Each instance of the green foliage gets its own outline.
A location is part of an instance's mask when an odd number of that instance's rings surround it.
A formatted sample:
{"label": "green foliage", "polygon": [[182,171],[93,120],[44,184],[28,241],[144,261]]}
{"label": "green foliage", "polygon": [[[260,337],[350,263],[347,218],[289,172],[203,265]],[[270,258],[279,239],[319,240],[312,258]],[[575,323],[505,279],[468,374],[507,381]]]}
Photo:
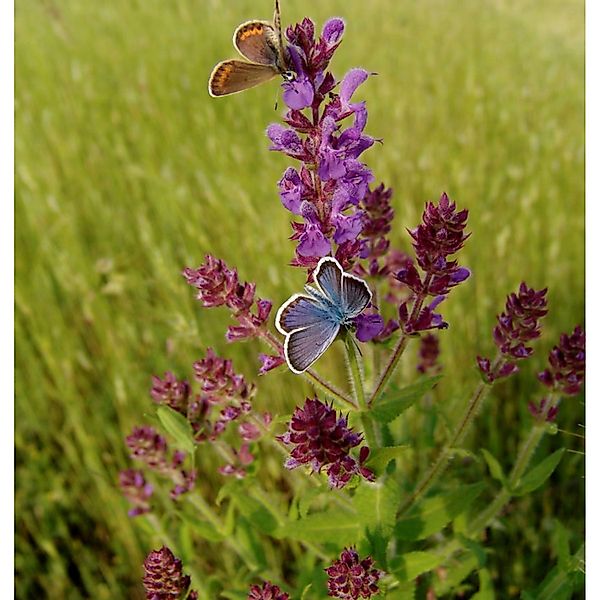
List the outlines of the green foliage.
{"label": "green foliage", "polygon": [[391,383],[379,402],[375,405],[370,413],[374,419],[382,423],[388,423],[398,418],[401,414],[424,396],[424,394],[431,390],[443,376],[434,376],[432,377],[423,378],[411,385],[400,389],[397,385]]}
{"label": "green foliage", "polygon": [[395,527],[395,534],[397,538],[405,540],[418,540],[426,538],[442,529],[457,516],[468,509],[470,505],[484,489],[484,483],[477,483],[462,486],[457,490],[423,500],[405,516],[400,517]]}
{"label": "green foliage", "polygon": [[513,491],[514,495],[521,496],[532,492],[540,487],[550,476],[556,468],[561,460],[564,453],[565,449],[561,448],[545,458],[522,477],[515,490]]}
{"label": "green foliage", "polygon": [[195,446],[191,425],[187,419],[181,414],[167,406],[159,406],[157,410],[157,415],[160,422],[166,432],[172,436],[177,447],[182,449],[191,454],[194,454]]}

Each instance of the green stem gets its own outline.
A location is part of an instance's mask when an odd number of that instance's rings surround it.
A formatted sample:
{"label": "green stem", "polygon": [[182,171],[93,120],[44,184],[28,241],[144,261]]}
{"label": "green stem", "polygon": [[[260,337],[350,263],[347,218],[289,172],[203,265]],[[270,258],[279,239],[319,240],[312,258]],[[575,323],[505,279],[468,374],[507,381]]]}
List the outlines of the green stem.
{"label": "green stem", "polygon": [[[316,387],[322,390],[326,395],[342,404],[348,405],[355,409],[357,408],[354,402],[343,393],[337,389],[330,383],[324,379],[314,371],[312,369],[308,369],[302,374]],[[269,345],[281,355],[283,355],[283,347],[279,341],[270,332],[266,331],[262,333],[262,339],[266,341]]]}
{"label": "green stem", "polygon": [[349,332],[345,332],[344,337],[344,342],[349,375],[356,402],[361,412],[361,421],[364,429],[367,445],[372,449],[377,447],[377,440],[372,420],[369,415],[364,386],[362,370],[356,345]]}
{"label": "green stem", "polygon": [[[462,441],[489,391],[492,387],[488,384],[480,383],[475,390],[467,405],[466,409],[453,434],[441,450],[437,458],[432,466],[426,473],[415,489],[401,505],[398,511],[398,515],[404,514],[419,498],[425,494],[437,479],[444,471],[455,447]],[[500,363],[500,358],[497,358],[494,363],[494,370]]]}
{"label": "green stem", "polygon": [[[403,332],[384,370],[381,375],[375,388],[368,402],[369,406],[373,406],[380,398],[383,394],[391,378],[394,374],[400,358],[403,354],[411,336]],[[426,294],[422,292],[416,296],[414,304],[409,318],[409,322],[413,320],[420,312],[426,297]],[[431,282],[432,275],[428,273],[423,283],[423,289],[427,290]]]}

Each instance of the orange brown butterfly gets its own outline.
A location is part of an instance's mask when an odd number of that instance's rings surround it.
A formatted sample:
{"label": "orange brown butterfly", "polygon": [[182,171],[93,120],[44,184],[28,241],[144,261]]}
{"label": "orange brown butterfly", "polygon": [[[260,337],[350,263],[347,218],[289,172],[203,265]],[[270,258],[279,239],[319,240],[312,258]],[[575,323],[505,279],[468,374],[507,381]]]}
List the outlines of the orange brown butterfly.
{"label": "orange brown butterfly", "polygon": [[280,74],[287,81],[293,80],[294,74],[289,68],[289,59],[288,52],[283,40],[279,4],[279,0],[275,0],[275,10],[272,22],[255,20],[246,22],[237,27],[233,36],[233,44],[245,61],[233,59],[224,61],[217,64],[211,73],[208,84],[209,94],[214,97],[218,97],[240,92],[270,80]]}

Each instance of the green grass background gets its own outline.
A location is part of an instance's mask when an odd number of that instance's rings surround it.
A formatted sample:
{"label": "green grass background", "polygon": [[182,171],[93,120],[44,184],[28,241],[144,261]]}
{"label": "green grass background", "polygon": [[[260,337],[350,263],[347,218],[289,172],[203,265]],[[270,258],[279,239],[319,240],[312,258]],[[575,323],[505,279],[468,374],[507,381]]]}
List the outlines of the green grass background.
{"label": "green grass background", "polygon": [[[116,483],[118,470],[129,465],[121,438],[150,411],[149,375],[171,369],[183,376],[208,345],[233,358],[238,369],[252,377],[257,367],[255,343],[227,345],[223,337],[227,314],[200,309],[179,273],[184,265],[199,265],[207,251],[225,259],[278,305],[302,284],[302,273],[286,266],[294,251],[289,236],[289,216],[278,201],[276,182],[290,160],[270,152],[263,130],[280,116],[273,109],[277,88],[275,83],[226,99],[209,99],[206,78],[215,62],[233,55],[231,32],[241,20],[271,17],[271,2],[250,0],[19,0],[16,4],[16,376],[16,590],[18,598],[141,598],[140,563],[156,540],[130,520]],[[443,306],[451,330],[443,333],[444,395],[449,406],[461,404],[478,378],[472,367],[476,353],[492,353],[490,330],[506,296],[523,278],[534,287],[549,286],[550,311],[536,356],[511,383],[498,386],[478,422],[472,445],[486,447],[510,467],[520,432],[528,427],[526,401],[540,390],[533,377],[560,333],[583,321],[584,252],[583,5],[582,0],[393,0],[305,2],[284,0],[283,19],[287,24],[307,14],[321,24],[328,16],[341,15],[347,22],[346,37],[332,65],[335,74],[357,65],[379,73],[358,91],[369,107],[368,133],[384,139],[364,156],[378,178],[394,188],[395,244],[409,249],[405,227],[417,225],[424,202],[446,192],[470,213],[469,228],[473,233],[460,259],[474,274]],[[579,454],[568,453],[548,489],[516,504],[505,528],[494,533],[494,573],[500,597],[509,597],[541,580],[553,562],[552,519],[557,516],[580,538],[583,528],[583,462]],[[291,375],[282,372],[263,379],[258,403],[276,413],[292,410],[292,385],[298,402],[308,390]],[[575,399],[562,406],[559,435],[551,442],[579,451],[583,405]],[[412,377],[410,360],[401,375]],[[207,472],[209,485],[219,480]]]}

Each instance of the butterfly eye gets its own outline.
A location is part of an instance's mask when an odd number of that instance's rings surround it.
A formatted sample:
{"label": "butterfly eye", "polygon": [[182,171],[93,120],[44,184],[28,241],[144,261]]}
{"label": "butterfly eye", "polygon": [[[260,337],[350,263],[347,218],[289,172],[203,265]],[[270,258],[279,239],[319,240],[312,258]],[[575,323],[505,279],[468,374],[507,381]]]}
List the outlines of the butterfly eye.
{"label": "butterfly eye", "polygon": [[292,82],[296,80],[296,73],[292,71],[286,71],[282,73],[282,75],[283,79],[287,82]]}

